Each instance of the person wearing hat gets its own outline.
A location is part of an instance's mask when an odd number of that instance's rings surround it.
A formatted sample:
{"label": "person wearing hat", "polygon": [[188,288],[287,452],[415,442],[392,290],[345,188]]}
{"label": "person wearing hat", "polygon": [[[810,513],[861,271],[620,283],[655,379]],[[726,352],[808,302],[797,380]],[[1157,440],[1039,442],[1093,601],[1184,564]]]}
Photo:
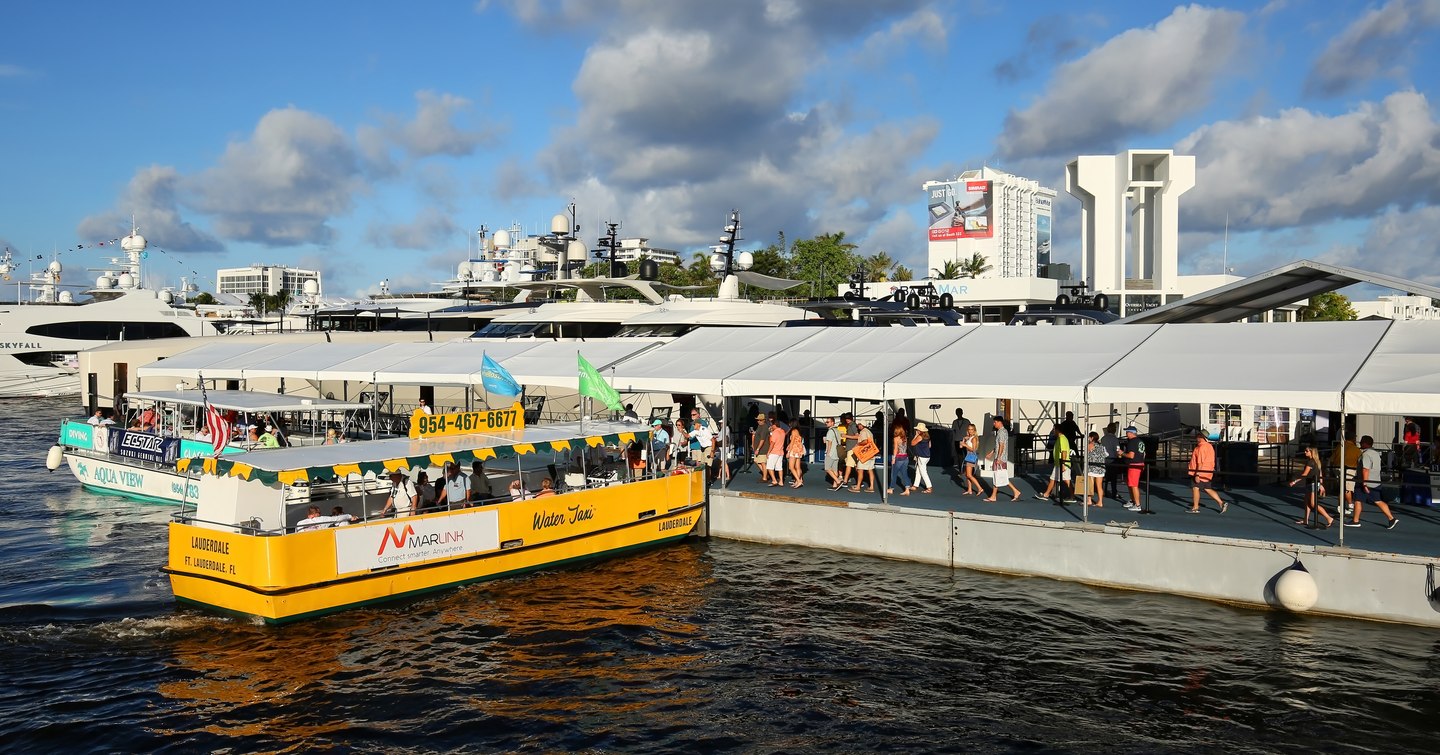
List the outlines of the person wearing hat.
{"label": "person wearing hat", "polygon": [[663,426],[662,420],[657,418],[650,423],[652,428],[649,463],[651,475],[662,475],[669,465],[667,457],[670,443],[670,436]]}
{"label": "person wearing hat", "polygon": [[467,476],[461,472],[460,465],[452,461],[446,461],[444,468],[444,474],[436,500],[436,506],[452,509],[465,508],[469,502],[470,482]]}
{"label": "person wearing hat", "polygon": [[1195,434],[1195,446],[1188,465],[1188,473],[1192,480],[1192,506],[1187,510],[1191,513],[1199,513],[1201,509],[1200,502],[1202,491],[1214,500],[1222,514],[1228,510],[1228,503],[1222,500],[1212,486],[1212,482],[1216,464],[1215,450],[1209,441],[1208,432],[1201,430]]}
{"label": "person wearing hat", "polygon": [[390,494],[380,516],[388,516],[393,509],[396,516],[409,516],[414,510],[417,498],[417,492],[415,487],[404,474],[402,470],[396,469],[389,473],[391,488]]}
{"label": "person wearing hat", "polygon": [[835,417],[826,417],[824,421],[826,430],[823,439],[824,456],[823,467],[828,479],[828,484],[833,491],[841,487],[841,479],[839,473],[839,455],[843,442],[839,431],[836,426]]}
{"label": "person wearing hat", "polygon": [[1021,493],[1011,480],[1008,462],[1008,440],[1009,436],[1004,416],[996,415],[992,421],[995,437],[993,450],[986,454],[986,459],[994,459],[994,473],[992,490],[989,496],[983,500],[990,502],[996,501],[998,492],[1001,487],[1008,487],[1012,495],[1012,501],[1019,501]]}
{"label": "person wearing hat", "polygon": [[1124,430],[1126,437],[1121,457],[1126,463],[1126,479],[1130,494],[1130,501],[1123,506],[1126,510],[1135,511],[1141,511],[1139,487],[1142,473],[1145,467],[1145,461],[1147,449],[1144,440],[1138,437],[1137,427],[1127,426]]}
{"label": "person wearing hat", "polygon": [[925,423],[920,422],[915,425],[914,435],[910,442],[910,455],[915,461],[916,467],[914,484],[910,490],[922,490],[925,494],[933,493],[933,486],[929,477],[927,469],[932,450],[928,427]]}

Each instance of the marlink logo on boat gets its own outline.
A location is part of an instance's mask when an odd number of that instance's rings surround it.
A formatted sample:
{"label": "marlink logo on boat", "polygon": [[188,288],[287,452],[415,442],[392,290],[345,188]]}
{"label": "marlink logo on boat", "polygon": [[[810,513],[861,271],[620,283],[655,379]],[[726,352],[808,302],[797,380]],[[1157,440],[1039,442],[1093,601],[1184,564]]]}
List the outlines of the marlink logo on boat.
{"label": "marlink logo on boat", "polygon": [[[387,548],[393,547],[392,558],[397,561],[404,559],[408,555],[400,551],[414,551],[435,548],[433,552],[425,554],[428,559],[457,552],[463,549],[465,534],[463,530],[452,530],[419,534],[415,533],[413,527],[407,524],[402,530],[397,531],[395,527],[385,527],[377,555],[383,563]],[[439,547],[453,544],[453,547]]]}

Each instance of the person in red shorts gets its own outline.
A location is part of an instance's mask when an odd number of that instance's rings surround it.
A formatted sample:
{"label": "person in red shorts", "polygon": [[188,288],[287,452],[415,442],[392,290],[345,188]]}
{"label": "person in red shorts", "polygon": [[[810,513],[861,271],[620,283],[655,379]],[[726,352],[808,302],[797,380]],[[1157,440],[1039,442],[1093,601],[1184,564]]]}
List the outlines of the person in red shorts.
{"label": "person in red shorts", "polygon": [[1145,442],[1139,438],[1137,429],[1133,426],[1125,427],[1126,440],[1122,457],[1126,463],[1127,484],[1130,492],[1130,501],[1123,507],[1128,510],[1135,511],[1141,511],[1139,487],[1142,473],[1145,467],[1146,447]]}

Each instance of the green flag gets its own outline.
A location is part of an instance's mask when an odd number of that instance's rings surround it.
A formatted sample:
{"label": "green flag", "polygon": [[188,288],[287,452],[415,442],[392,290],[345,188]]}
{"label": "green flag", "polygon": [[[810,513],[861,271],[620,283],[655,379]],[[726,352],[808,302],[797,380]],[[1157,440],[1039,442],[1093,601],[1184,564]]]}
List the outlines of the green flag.
{"label": "green flag", "polygon": [[607,406],[611,411],[619,411],[623,410],[618,392],[608,384],[593,366],[577,351],[579,370],[579,394],[599,400]]}

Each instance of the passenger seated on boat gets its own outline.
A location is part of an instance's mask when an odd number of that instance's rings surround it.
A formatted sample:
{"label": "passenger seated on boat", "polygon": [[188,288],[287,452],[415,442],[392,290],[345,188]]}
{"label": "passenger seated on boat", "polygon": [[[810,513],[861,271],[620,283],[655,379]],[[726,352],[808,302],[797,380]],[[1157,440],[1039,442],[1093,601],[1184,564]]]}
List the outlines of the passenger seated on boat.
{"label": "passenger seated on boat", "polygon": [[327,429],[326,438],[322,445],[332,445],[340,442],[338,433],[336,429],[332,428]]}
{"label": "passenger seated on boat", "polygon": [[528,499],[533,497],[531,493],[525,489],[521,481],[517,479],[511,482],[509,486],[510,496],[512,501]]}
{"label": "passenger seated on boat", "polygon": [[382,509],[381,516],[385,516],[394,511],[396,516],[409,516],[415,509],[417,498],[417,492],[414,486],[399,469],[390,473],[391,489],[384,508]]}
{"label": "passenger seated on boat", "polygon": [[331,515],[332,527],[339,527],[348,525],[354,522],[356,518],[354,516],[347,514],[341,506],[335,506],[332,510]]}
{"label": "passenger seated on boat", "polygon": [[251,426],[248,431],[247,440],[252,444],[265,448],[278,448],[280,445],[279,441],[273,435],[268,432],[261,432],[259,427]]}
{"label": "passenger seated on boat", "polygon": [[435,486],[430,483],[428,479],[428,475],[426,471],[422,470],[417,472],[416,476],[415,485],[418,495],[418,500],[419,506],[422,511],[438,508],[436,504],[437,492]]}
{"label": "passenger seated on boat", "polygon": [[470,505],[482,505],[499,501],[494,494],[487,476],[484,470],[482,462],[477,460],[472,463],[472,470],[469,480],[470,487],[469,496]]}
{"label": "passenger seated on boat", "polygon": [[556,495],[556,493],[552,479],[548,478],[542,479],[540,491],[535,494],[535,498],[552,496]]}
{"label": "passenger seated on boat", "polygon": [[88,422],[89,425],[96,426],[108,426],[116,424],[106,413],[104,409],[97,409]]}
{"label": "passenger seated on boat", "polygon": [[298,532],[314,529],[318,529],[330,526],[334,521],[329,517],[321,516],[321,508],[317,505],[310,505],[307,510],[307,517],[296,523],[294,530]]}

